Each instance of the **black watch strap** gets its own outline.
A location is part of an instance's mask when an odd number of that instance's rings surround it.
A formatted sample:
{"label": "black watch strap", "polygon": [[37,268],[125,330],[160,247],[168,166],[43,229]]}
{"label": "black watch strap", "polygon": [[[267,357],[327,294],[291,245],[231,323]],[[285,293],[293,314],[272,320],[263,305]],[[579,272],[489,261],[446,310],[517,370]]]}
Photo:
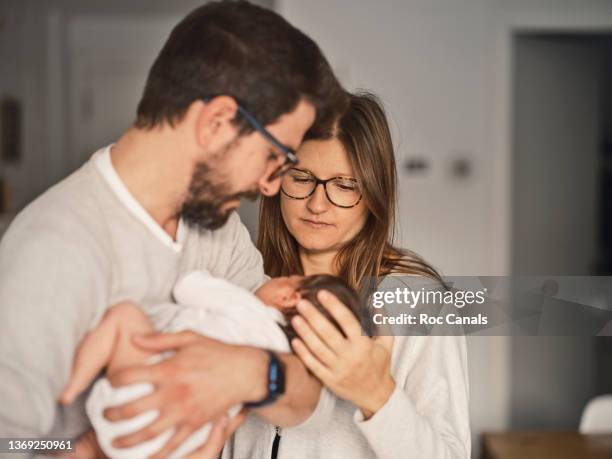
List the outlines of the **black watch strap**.
{"label": "black watch strap", "polygon": [[267,352],[269,356],[269,361],[267,373],[267,394],[264,399],[256,402],[251,402],[245,403],[245,406],[251,408],[256,408],[268,405],[276,401],[279,397],[285,393],[285,364],[278,358],[274,352],[268,350]]}

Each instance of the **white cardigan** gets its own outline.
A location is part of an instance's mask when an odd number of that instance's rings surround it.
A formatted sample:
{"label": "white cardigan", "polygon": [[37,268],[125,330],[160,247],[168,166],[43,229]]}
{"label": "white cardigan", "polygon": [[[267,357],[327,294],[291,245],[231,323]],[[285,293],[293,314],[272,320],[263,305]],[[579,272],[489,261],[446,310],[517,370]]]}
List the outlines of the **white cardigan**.
{"label": "white cardigan", "polygon": [[[466,340],[463,336],[396,336],[392,356],[392,374],[396,382],[396,389],[387,402],[374,416],[364,422],[360,411],[353,404],[338,398],[326,389],[322,390],[317,408],[306,422],[296,427],[282,429],[278,459],[350,459],[368,458],[437,459],[465,459],[470,457],[470,435],[468,401],[469,391],[468,382]],[[222,458],[242,458],[270,459],[275,429],[252,413],[225,447]]]}

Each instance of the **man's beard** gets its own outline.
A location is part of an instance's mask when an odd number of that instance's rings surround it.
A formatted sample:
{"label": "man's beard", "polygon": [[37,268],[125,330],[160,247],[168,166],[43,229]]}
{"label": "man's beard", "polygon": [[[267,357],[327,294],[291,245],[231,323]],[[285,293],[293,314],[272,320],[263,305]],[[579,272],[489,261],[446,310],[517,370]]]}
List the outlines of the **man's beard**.
{"label": "man's beard", "polygon": [[201,163],[196,165],[188,191],[188,195],[181,208],[180,215],[187,225],[202,230],[215,230],[221,228],[228,220],[233,209],[222,210],[222,206],[227,202],[244,198],[251,201],[255,201],[259,195],[258,189],[236,193],[228,195],[230,187],[229,183],[222,181],[214,183],[210,177],[218,174],[205,163]]}

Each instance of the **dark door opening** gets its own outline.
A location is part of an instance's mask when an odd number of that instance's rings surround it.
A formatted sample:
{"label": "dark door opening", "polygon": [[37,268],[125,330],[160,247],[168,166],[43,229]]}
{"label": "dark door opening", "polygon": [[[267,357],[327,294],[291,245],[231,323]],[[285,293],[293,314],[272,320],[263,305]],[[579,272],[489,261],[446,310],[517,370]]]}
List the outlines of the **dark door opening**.
{"label": "dark door opening", "polygon": [[[513,196],[512,240],[513,248],[512,271],[514,275],[612,275],[612,33],[597,34],[521,32],[515,35],[514,45],[513,126]],[[585,337],[515,337],[512,343],[511,428],[542,428],[577,429],[584,405],[595,395],[612,392],[612,339]]]}

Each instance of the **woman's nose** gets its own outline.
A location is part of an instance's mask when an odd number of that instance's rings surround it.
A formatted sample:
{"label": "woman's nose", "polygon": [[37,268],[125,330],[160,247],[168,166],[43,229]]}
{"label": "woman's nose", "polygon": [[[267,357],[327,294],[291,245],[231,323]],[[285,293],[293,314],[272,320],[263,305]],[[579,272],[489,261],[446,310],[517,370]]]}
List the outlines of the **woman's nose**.
{"label": "woman's nose", "polygon": [[307,200],[307,207],[311,212],[316,213],[320,213],[325,211],[328,207],[329,203],[326,196],[325,191],[323,184],[317,184],[315,190],[311,196]]}

